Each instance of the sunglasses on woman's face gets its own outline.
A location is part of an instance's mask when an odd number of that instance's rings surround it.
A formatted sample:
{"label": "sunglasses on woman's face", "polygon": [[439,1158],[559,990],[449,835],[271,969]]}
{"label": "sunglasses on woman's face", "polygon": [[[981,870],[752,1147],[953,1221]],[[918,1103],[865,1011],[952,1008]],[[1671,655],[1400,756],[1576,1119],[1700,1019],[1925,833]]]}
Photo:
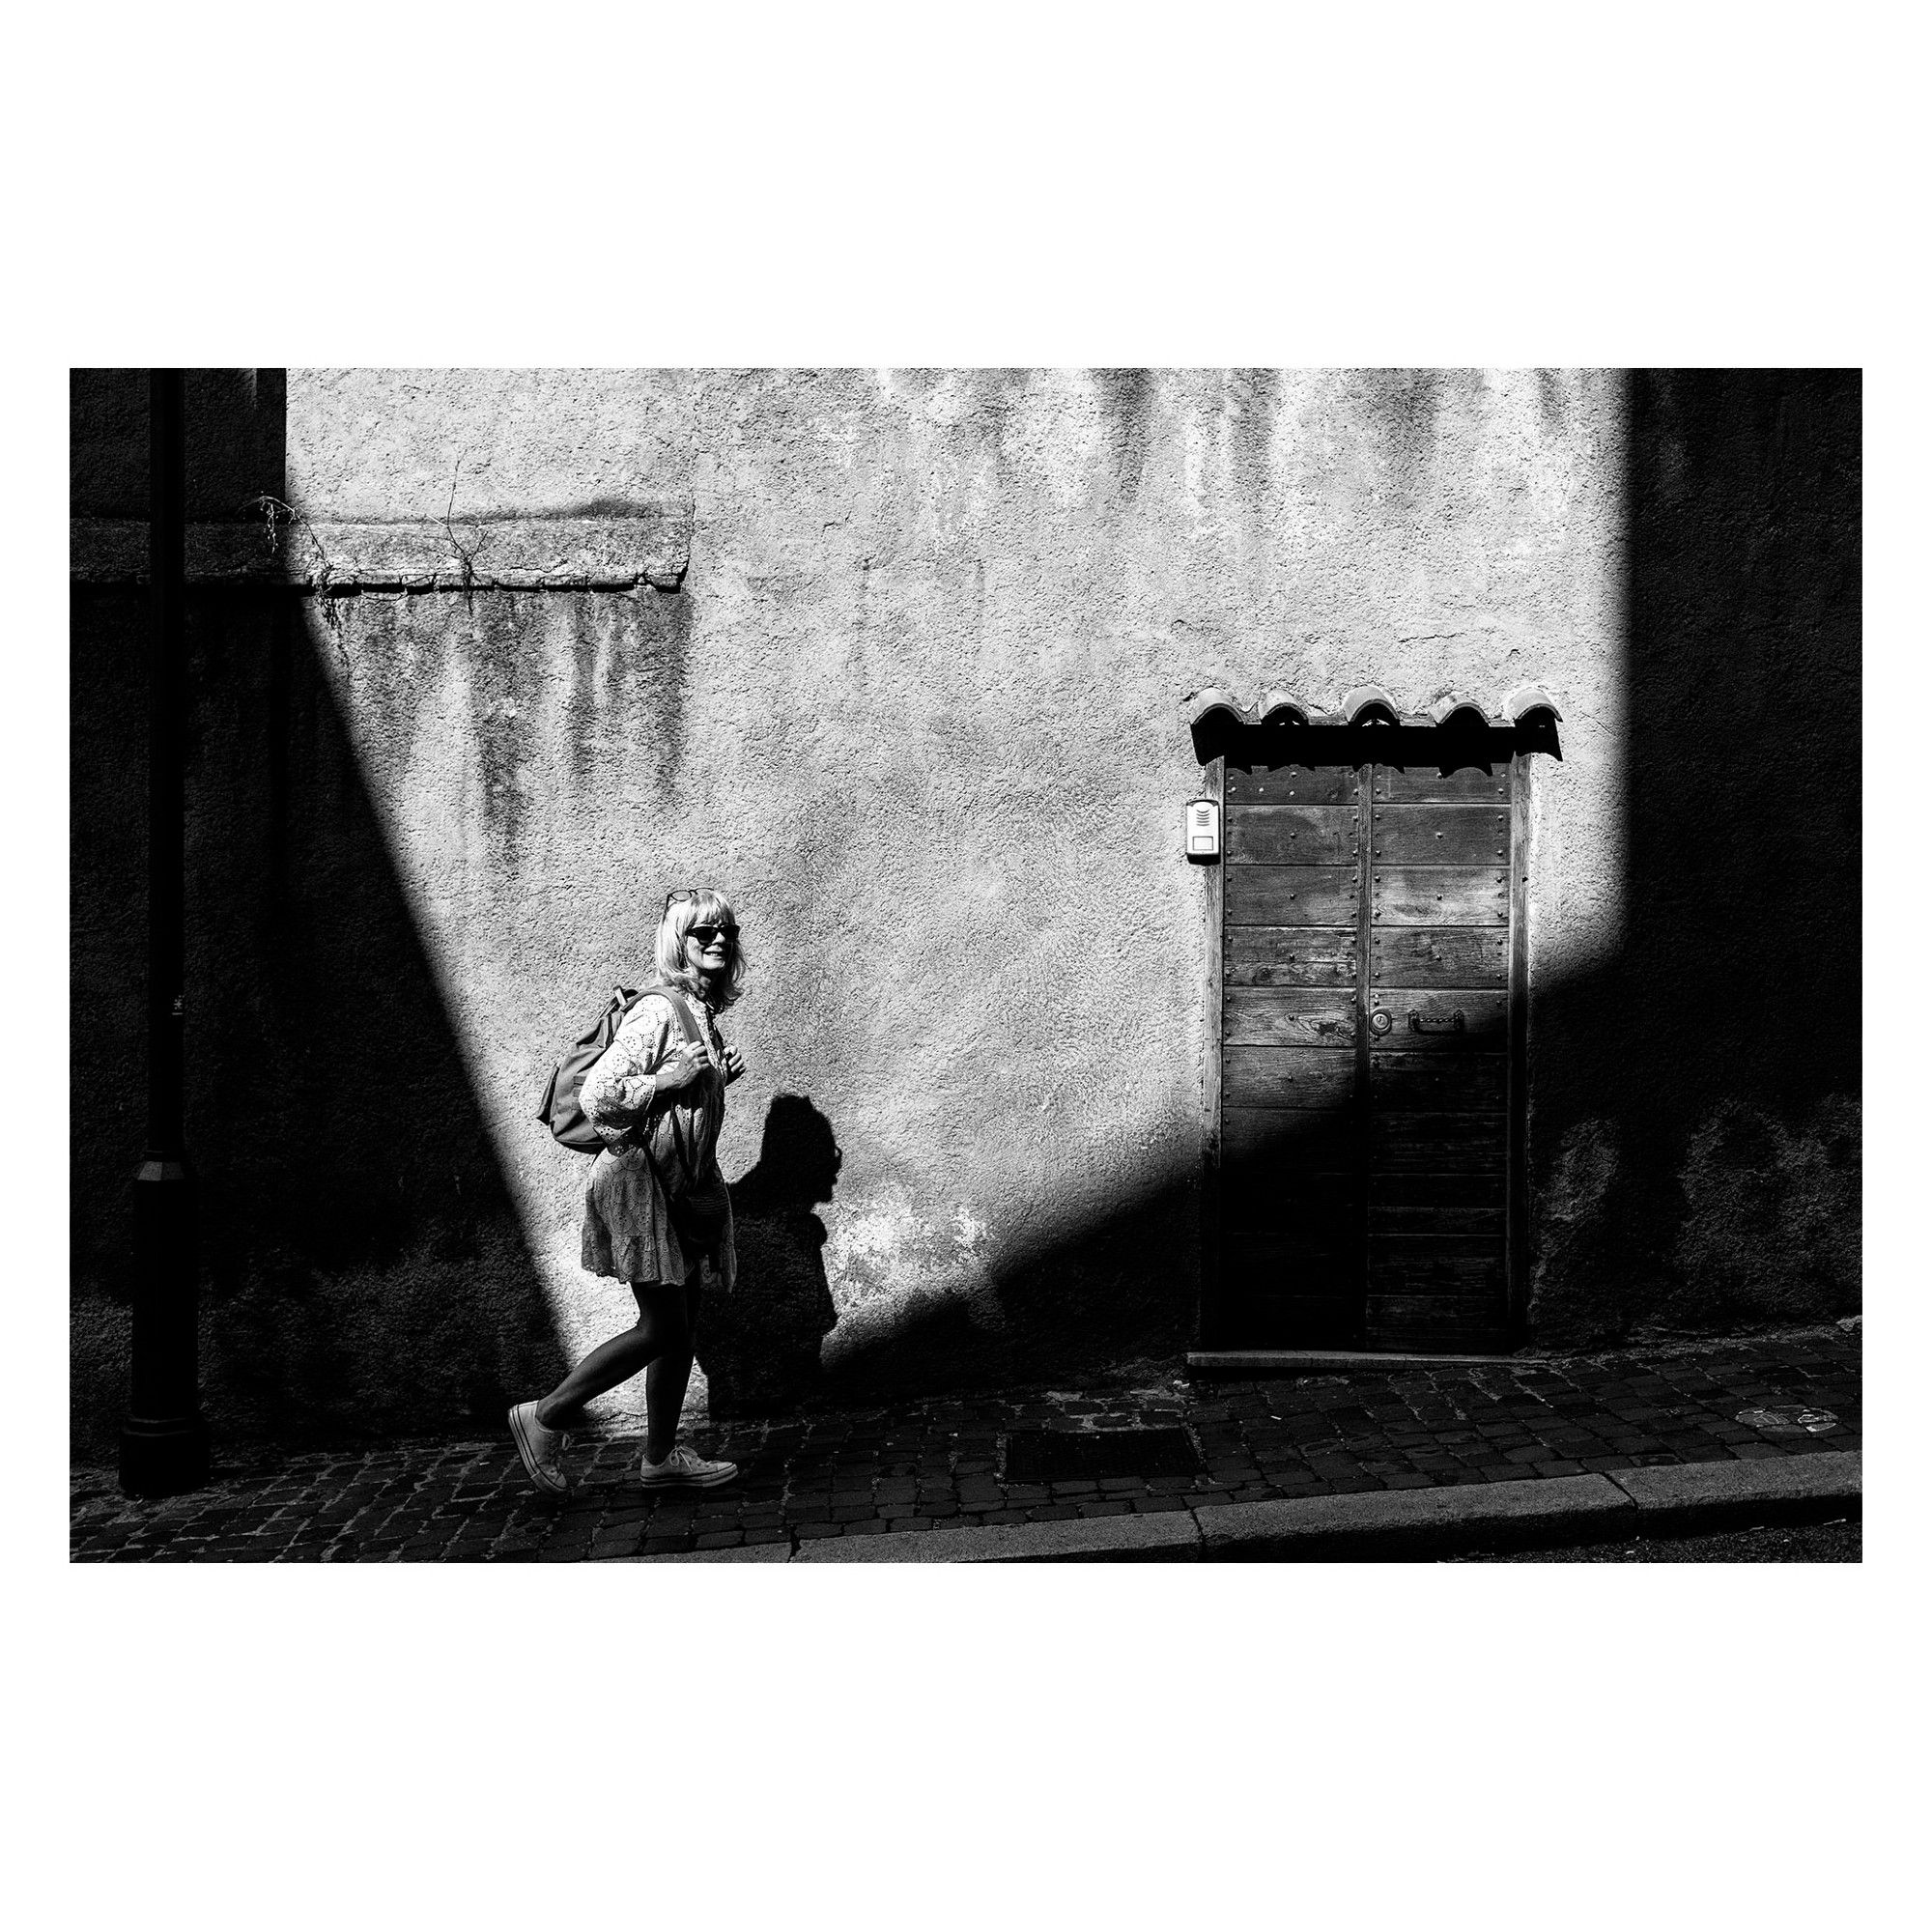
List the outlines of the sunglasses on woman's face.
{"label": "sunglasses on woman's face", "polygon": [[[715,936],[721,934],[728,940],[735,942],[738,931],[737,925],[732,923],[717,924],[707,923],[693,924],[688,930],[690,936],[696,937],[702,945],[708,945]],[[664,912],[668,915],[672,905],[687,900],[695,900],[702,896],[702,889],[675,889],[667,895]]]}

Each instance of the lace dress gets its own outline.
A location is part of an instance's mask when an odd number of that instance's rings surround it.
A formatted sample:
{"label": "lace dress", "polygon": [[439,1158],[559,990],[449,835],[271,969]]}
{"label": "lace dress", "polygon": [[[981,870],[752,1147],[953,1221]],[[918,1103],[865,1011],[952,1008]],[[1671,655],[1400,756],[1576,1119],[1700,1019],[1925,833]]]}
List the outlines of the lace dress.
{"label": "lace dress", "polygon": [[[585,1196],[581,1264],[590,1272],[637,1283],[683,1284],[700,1279],[707,1288],[729,1289],[737,1266],[728,1196],[717,1166],[716,1148],[724,1109],[724,1043],[713,1015],[701,998],[686,996],[704,1032],[709,1065],[688,1087],[660,1094],[653,1072],[685,1037],[668,1001],[648,994],[635,1006],[580,1090],[583,1114],[605,1144],[590,1172]],[[695,1178],[691,1192],[722,1206],[722,1234],[709,1251],[687,1251],[674,1229],[651,1161],[674,1174],[679,1170],[679,1135]]]}

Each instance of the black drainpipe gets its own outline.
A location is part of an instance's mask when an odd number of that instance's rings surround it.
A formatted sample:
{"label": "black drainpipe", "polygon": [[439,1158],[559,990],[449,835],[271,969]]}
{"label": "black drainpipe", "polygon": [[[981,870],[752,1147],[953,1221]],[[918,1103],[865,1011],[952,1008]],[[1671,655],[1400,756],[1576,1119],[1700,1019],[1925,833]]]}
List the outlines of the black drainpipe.
{"label": "black drainpipe", "polygon": [[151,602],[149,806],[148,1127],[146,1153],[136,1177],[130,1406],[120,1436],[120,1480],[129,1495],[165,1496],[206,1485],[209,1468],[208,1437],[197,1399],[196,1186],[185,1145],[184,1106],[185,812],[185,449],[183,371],[156,369],[150,384],[150,567]]}

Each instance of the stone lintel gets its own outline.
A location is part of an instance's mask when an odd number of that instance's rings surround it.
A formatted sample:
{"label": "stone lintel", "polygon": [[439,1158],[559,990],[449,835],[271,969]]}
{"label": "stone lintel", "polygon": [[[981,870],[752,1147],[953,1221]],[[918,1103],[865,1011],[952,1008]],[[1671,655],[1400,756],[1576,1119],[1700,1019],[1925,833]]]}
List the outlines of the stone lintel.
{"label": "stone lintel", "polygon": [[[241,522],[189,524],[185,544],[189,584],[279,585],[326,593],[366,590],[583,589],[679,589],[690,561],[693,504],[687,497],[620,517],[524,517],[479,521],[374,523]],[[140,519],[71,519],[71,580],[76,584],[104,585],[144,582],[148,573],[148,525]]]}

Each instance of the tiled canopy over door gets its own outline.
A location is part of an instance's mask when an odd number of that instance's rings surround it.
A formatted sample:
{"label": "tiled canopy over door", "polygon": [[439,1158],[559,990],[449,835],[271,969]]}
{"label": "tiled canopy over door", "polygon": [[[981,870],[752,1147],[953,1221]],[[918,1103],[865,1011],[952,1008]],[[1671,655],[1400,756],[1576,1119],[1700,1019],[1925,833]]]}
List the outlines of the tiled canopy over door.
{"label": "tiled canopy over door", "polygon": [[1493,1350],[1507,1345],[1513,871],[1512,763],[1448,773],[1389,765],[1226,767],[1222,941],[1219,1287],[1211,1317],[1217,1346]]}

